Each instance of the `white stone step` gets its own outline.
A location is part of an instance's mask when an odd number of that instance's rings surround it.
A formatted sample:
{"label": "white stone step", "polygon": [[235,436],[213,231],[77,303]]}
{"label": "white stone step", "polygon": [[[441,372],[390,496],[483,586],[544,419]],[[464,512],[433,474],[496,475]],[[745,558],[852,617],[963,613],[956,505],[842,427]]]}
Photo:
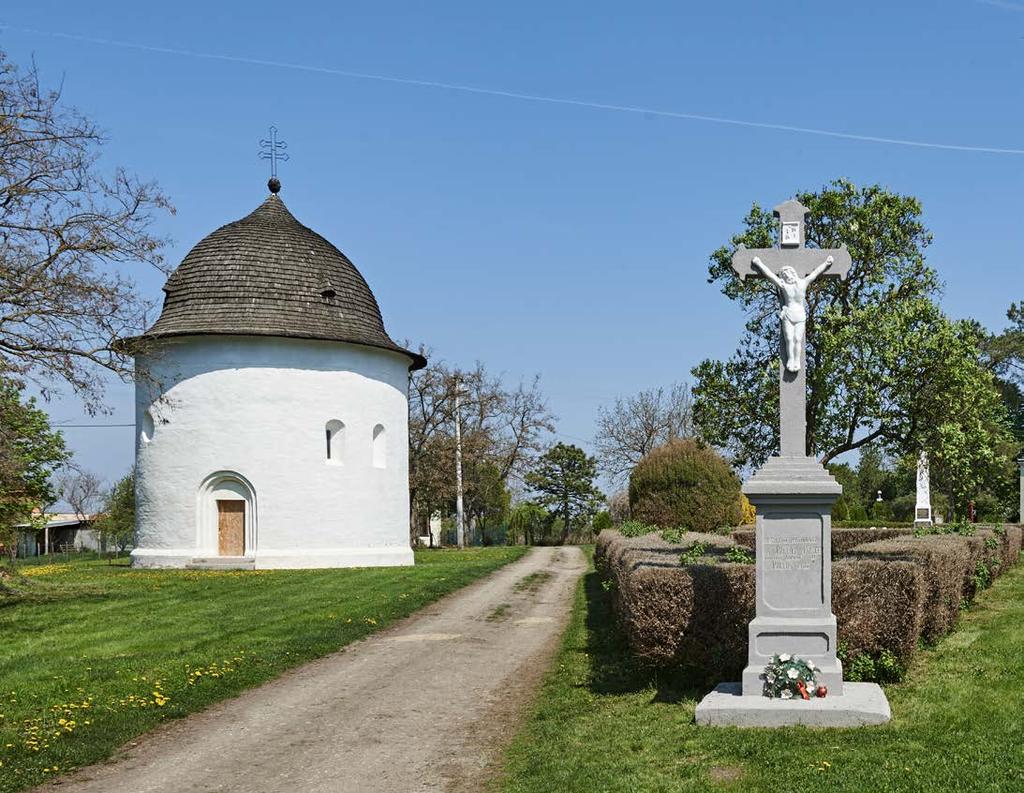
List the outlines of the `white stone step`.
{"label": "white stone step", "polygon": [[186,569],[197,570],[251,570],[255,569],[255,559],[252,557],[235,557],[219,556],[217,557],[193,558],[191,562],[185,566]]}

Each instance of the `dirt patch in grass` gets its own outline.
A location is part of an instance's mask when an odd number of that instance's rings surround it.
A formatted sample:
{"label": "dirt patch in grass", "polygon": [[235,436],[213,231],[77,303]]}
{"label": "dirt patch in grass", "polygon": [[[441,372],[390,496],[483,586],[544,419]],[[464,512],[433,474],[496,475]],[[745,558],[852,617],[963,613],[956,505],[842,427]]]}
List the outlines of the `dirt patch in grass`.
{"label": "dirt patch in grass", "polygon": [[514,591],[518,593],[527,593],[532,594],[539,590],[553,575],[547,571],[538,571],[526,576],[515,585]]}
{"label": "dirt patch in grass", "polygon": [[738,766],[715,766],[708,770],[708,778],[713,782],[721,784],[727,784],[739,780],[744,774],[744,769]]}

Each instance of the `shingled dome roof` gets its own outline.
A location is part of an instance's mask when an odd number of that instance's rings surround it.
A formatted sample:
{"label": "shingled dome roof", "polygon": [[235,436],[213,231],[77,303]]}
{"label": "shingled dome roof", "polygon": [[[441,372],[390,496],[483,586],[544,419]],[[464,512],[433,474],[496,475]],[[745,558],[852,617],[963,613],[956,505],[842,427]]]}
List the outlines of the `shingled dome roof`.
{"label": "shingled dome roof", "polygon": [[395,351],[410,357],[413,369],[427,365],[423,356],[398,346],[386,333],[378,304],[370,288],[352,262],[330,242],[298,221],[276,194],[271,194],[252,214],[218,229],[196,244],[166,282],[163,312],[142,339],[192,335],[257,335],[338,341]]}

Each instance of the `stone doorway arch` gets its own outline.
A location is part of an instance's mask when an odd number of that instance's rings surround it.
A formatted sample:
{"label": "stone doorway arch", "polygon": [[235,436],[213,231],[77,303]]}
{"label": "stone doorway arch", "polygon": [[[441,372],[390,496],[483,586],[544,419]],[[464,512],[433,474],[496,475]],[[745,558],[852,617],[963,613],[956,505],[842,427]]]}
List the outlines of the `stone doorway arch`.
{"label": "stone doorway arch", "polygon": [[[245,477],[234,471],[223,470],[212,473],[204,479],[199,488],[197,503],[197,556],[236,555],[250,557],[256,553],[258,517],[255,489]],[[223,516],[227,512],[229,520],[240,511],[243,523],[241,548],[235,550],[235,546],[225,546],[221,534]],[[240,510],[232,508],[238,503],[242,505]],[[225,547],[232,549],[230,553],[224,554]]]}

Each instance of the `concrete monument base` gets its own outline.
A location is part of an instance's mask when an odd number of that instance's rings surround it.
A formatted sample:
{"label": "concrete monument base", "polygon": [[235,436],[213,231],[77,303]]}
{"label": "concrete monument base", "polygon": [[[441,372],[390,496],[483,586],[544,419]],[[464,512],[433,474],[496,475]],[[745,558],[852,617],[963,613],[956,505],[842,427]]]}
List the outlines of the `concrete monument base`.
{"label": "concrete monument base", "polygon": [[741,683],[721,683],[696,706],[695,719],[697,724],[706,726],[779,727],[793,725],[840,728],[886,724],[891,718],[891,711],[885,694],[877,684],[845,682],[842,696],[829,696],[822,698],[784,700],[758,696],[743,695]]}

